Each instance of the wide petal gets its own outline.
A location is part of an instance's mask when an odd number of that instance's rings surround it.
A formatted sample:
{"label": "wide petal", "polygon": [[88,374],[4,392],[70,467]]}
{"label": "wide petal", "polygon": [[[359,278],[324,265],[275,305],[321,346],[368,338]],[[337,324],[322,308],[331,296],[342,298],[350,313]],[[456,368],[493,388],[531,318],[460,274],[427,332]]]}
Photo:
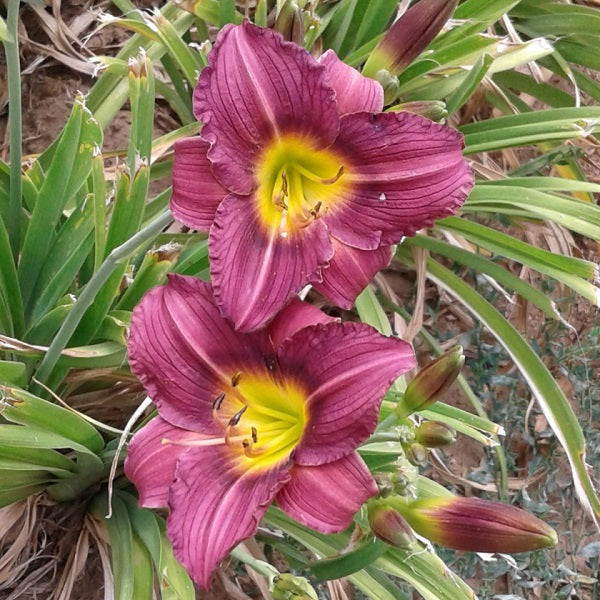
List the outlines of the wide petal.
{"label": "wide petal", "polygon": [[209,284],[191,277],[172,275],[168,284],[152,289],[135,309],[132,318],[128,348],[131,369],[142,382],[149,396],[154,400],[162,417],[174,425],[188,429],[213,433],[218,431],[213,421],[211,410],[214,399],[231,385],[231,378],[239,371],[251,371],[264,369],[264,355],[257,341],[234,331],[231,324],[220,316]]}
{"label": "wide petal", "polygon": [[276,228],[268,229],[262,225],[254,210],[252,201],[243,197],[230,196],[219,207],[209,238],[209,252],[211,267],[211,275],[216,300],[220,307],[222,314],[233,321],[237,329],[244,331],[256,329],[267,321],[295,294],[306,284],[320,279],[320,267],[327,264],[333,252],[328,233],[321,219],[317,219],[309,226],[284,238]]}
{"label": "wide petal", "polygon": [[265,143],[285,132],[292,132],[309,139],[317,147],[327,147],[333,142],[339,128],[334,90],[326,83],[324,67],[320,65],[301,47],[285,41],[274,31],[257,27],[246,21],[242,25],[223,27],[209,56],[209,65],[202,72],[194,94],[194,113],[205,124],[200,135],[212,145],[209,154],[215,175],[231,192],[248,195],[255,188],[254,169]]}
{"label": "wide petal", "polygon": [[268,325],[268,331],[274,347],[278,348],[285,339],[292,336],[296,332],[305,327],[322,323],[338,322],[340,320],[326,314],[313,305],[302,301],[297,298],[293,298],[284,308],[282,308]]}
{"label": "wide petal", "polygon": [[261,518],[279,489],[289,478],[287,461],[267,471],[254,470],[244,471],[240,469],[240,462],[227,446],[191,448],[179,461],[175,481],[171,487],[169,499],[170,513],[167,523],[167,533],[173,545],[175,555],[188,571],[196,583],[205,589],[209,586],[211,575],[221,561],[237,543],[253,535]]}
{"label": "wide petal", "polygon": [[415,366],[415,357],[410,345],[397,338],[383,336],[370,326],[362,323],[334,323],[303,328],[283,343],[278,353],[279,361],[283,374],[302,383],[309,394],[306,402],[307,422],[304,433],[294,455],[295,462],[304,465],[319,465],[336,460],[350,453],[372,433],[376,427],[380,404],[386,391],[395,379]]}
{"label": "wide petal", "polygon": [[364,76],[358,71],[340,60],[333,50],[329,50],[319,57],[319,63],[326,67],[328,82],[336,92],[336,99],[338,107],[338,113],[341,115],[349,113],[364,111],[372,113],[377,113],[383,110],[384,97],[382,85],[376,80]]}
{"label": "wide petal", "polygon": [[435,220],[455,213],[465,200],[473,185],[473,176],[467,161],[462,157],[463,137],[456,131],[409,112],[376,114],[356,113],[342,116],[340,133],[335,144],[335,152],[344,153],[347,161],[344,181],[348,187],[347,198],[323,217],[334,236],[346,244],[363,249],[370,249],[399,242],[402,237],[412,235],[421,228],[430,226]]}
{"label": "wide petal", "polygon": [[180,442],[198,438],[198,434],[173,426],[158,416],[153,419],[136,433],[127,447],[127,454],[124,465],[126,477],[135,484],[139,494],[139,505],[150,508],[167,507],[169,489],[175,477],[176,464],[181,454],[187,450],[185,446],[178,444],[163,443],[163,439]]}
{"label": "wide petal", "polygon": [[209,144],[200,137],[181,139],[174,145],[173,184],[173,191],[171,201],[171,211],[176,218],[186,225],[195,229],[208,232],[219,204],[228,193],[212,174],[211,165],[207,157]]}
{"label": "wide petal", "polygon": [[322,270],[323,280],[312,285],[335,305],[348,310],[352,307],[355,299],[370,282],[377,272],[388,265],[392,258],[392,246],[382,246],[374,250],[361,250],[348,246],[333,239],[334,255],[327,268]]}
{"label": "wide petal", "polygon": [[296,465],[290,470],[291,480],[277,493],[276,500],[281,508],[296,520],[309,527],[324,533],[334,533],[342,531],[350,525],[354,515],[367,499],[377,494],[378,488],[366,465],[355,451],[339,460],[316,466],[306,466]]}

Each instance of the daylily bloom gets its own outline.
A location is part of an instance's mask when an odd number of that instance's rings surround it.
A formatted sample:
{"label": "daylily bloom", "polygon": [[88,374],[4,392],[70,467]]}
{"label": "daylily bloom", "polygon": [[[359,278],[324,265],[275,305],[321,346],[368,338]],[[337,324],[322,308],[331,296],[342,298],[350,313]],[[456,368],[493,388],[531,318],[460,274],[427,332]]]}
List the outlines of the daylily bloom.
{"label": "daylily bloom", "polygon": [[231,319],[239,330],[250,331],[263,325],[308,282],[340,307],[348,308],[378,270],[390,263],[394,243],[458,209],[472,187],[472,174],[462,155],[463,137],[456,131],[407,112],[383,113],[383,91],[381,85],[340,61],[331,50],[317,60],[296,44],[285,42],[278,33],[246,23],[222,28],[194,93],[194,113],[203,124],[200,136],[179,141],[175,146],[172,207],[174,216],[190,227],[209,232],[209,253],[214,294],[222,315]]}
{"label": "daylily bloom", "polygon": [[190,277],[172,276],[168,284],[151,290],[133,312],[128,348],[131,367],[157,406],[159,415],[132,437],[124,470],[138,488],[141,506],[171,508],[166,527],[177,557],[200,586],[208,587],[212,572],[236,543],[252,535],[272,500],[299,522],[323,532],[338,532],[348,527],[361,504],[378,491],[373,478],[355,449],[375,430],[381,399],[392,381],[415,365],[412,348],[400,339],[384,337],[363,323],[341,323],[297,299],[292,300],[267,327],[249,334],[236,332],[229,321],[221,317],[209,284]]}

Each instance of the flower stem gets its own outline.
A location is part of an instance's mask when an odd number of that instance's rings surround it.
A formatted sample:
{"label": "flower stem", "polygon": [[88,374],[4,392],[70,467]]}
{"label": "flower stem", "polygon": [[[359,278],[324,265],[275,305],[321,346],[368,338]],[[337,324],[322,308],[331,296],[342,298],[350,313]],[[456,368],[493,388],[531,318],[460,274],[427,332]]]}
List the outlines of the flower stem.
{"label": "flower stem", "polygon": [[9,131],[10,147],[9,151],[10,171],[10,192],[8,224],[9,239],[15,263],[19,256],[21,223],[22,197],[21,165],[22,157],[22,118],[20,68],[18,41],[19,0],[9,0],[7,14],[7,29],[10,39],[4,43],[7,69],[8,96],[9,108]]}
{"label": "flower stem", "polygon": [[139,251],[140,247],[148,243],[172,221],[171,213],[167,210],[161,214],[153,221],[137,233],[126,242],[112,250],[108,256],[87,284],[55,336],[36,373],[36,379],[42,383],[46,382],[57,362],[61,353],[66,346],[89,306],[93,303],[97,293],[112,274],[120,263],[126,260]]}

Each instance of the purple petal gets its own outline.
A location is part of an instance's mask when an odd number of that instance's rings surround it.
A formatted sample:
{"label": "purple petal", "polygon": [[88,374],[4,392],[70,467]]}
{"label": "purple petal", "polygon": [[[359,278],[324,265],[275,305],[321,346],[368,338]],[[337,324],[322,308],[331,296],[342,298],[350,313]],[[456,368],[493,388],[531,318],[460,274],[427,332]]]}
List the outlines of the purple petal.
{"label": "purple petal", "polygon": [[341,243],[333,239],[334,254],[328,268],[322,270],[323,281],[313,284],[316,289],[333,303],[338,306],[347,310],[351,308],[356,298],[370,282],[379,270],[389,265],[392,257],[392,246],[382,246],[375,250],[360,250]]}
{"label": "purple petal", "polygon": [[182,139],[176,143],[174,149],[173,180],[173,192],[171,200],[171,210],[174,216],[183,223],[195,229],[208,232],[219,204],[228,193],[213,176],[207,156],[209,144],[199,137]]}
{"label": "purple petal", "polygon": [[345,153],[348,162],[344,178],[349,188],[347,202],[339,202],[339,208],[334,207],[323,217],[334,236],[346,244],[363,249],[374,249],[379,246],[396,243],[404,236],[412,235],[421,228],[430,226],[435,220],[457,212],[473,186],[473,176],[467,162],[462,156],[463,137],[451,128],[436,124],[418,115],[404,112],[372,115],[358,113],[342,116],[340,134],[335,145],[338,153]]}
{"label": "purple petal", "polygon": [[328,82],[335,91],[339,115],[364,111],[372,113],[377,113],[383,110],[384,95],[382,85],[377,81],[363,76],[360,72],[341,61],[333,50],[328,50],[319,59],[319,63],[326,67]]}
{"label": "purple petal", "polygon": [[333,142],[339,128],[334,92],[326,83],[325,70],[306,51],[295,44],[285,42],[281,36],[271,30],[259,28],[246,21],[242,25],[223,27],[209,56],[209,66],[203,70],[194,94],[194,114],[205,124],[200,135],[212,145],[209,154],[215,175],[231,191],[240,194],[249,194],[256,186],[254,170],[265,144],[282,133],[293,132],[312,141],[317,147],[327,147]]}
{"label": "purple petal", "polygon": [[324,313],[316,307],[305,302],[301,301],[297,298],[293,298],[284,308],[280,310],[268,326],[269,335],[272,341],[273,346],[277,349],[286,338],[290,337],[299,330],[305,327],[321,323],[337,322],[340,320]]}
{"label": "purple petal", "polygon": [[318,466],[305,466],[295,465],[290,471],[291,479],[277,494],[276,500],[281,508],[300,523],[324,533],[334,533],[342,531],[350,525],[354,515],[367,499],[377,494],[378,488],[366,465],[355,451],[338,460]]}
{"label": "purple petal", "polygon": [[392,382],[400,375],[413,368],[416,363],[411,346],[398,338],[385,337],[368,325],[360,323],[334,323],[303,328],[283,344],[278,352],[279,363],[285,376],[303,383],[308,392],[307,405],[307,422],[303,436],[295,451],[294,460],[300,465],[319,465],[336,460],[350,453],[372,433],[376,426],[381,400]]}
{"label": "purple petal", "polygon": [[209,250],[215,299],[221,308],[222,314],[233,321],[239,330],[250,330],[258,328],[267,321],[295,294],[306,284],[320,279],[320,267],[327,264],[332,255],[332,246],[322,219],[317,219],[309,226],[284,238],[276,227],[267,230],[260,221],[249,199],[230,196],[219,207],[209,238]]}
{"label": "purple petal", "polygon": [[258,340],[233,331],[231,324],[220,316],[209,284],[191,277],[172,275],[167,285],[154,288],[142,300],[133,312],[128,347],[131,369],[139,377],[149,395],[158,406],[159,414],[173,425],[209,434],[216,432],[211,411],[212,403],[219,394],[228,390],[233,375],[239,371],[252,371],[264,369],[263,356]]}
{"label": "purple petal", "polygon": [[232,449],[225,446],[191,448],[179,461],[175,481],[171,487],[169,502],[171,510],[167,523],[167,533],[173,545],[175,555],[188,571],[196,583],[205,589],[209,586],[211,575],[221,561],[237,543],[253,535],[261,518],[279,489],[289,478],[287,461],[269,470],[244,470],[244,460],[232,453]]}
{"label": "purple petal", "polygon": [[126,475],[135,485],[139,494],[139,505],[150,508],[167,507],[169,489],[175,477],[176,463],[180,456],[187,448],[180,445],[162,443],[163,439],[182,441],[199,438],[197,434],[173,426],[157,416],[135,434],[128,446],[124,466]]}

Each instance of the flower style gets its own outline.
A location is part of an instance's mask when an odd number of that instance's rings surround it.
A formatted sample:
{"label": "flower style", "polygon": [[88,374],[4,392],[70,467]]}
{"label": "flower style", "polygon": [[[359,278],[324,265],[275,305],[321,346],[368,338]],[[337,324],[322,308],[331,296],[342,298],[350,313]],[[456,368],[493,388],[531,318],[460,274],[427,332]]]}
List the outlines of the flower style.
{"label": "flower style", "polygon": [[195,229],[209,231],[209,252],[214,293],[222,315],[231,319],[240,331],[250,331],[263,325],[308,282],[340,307],[348,308],[377,271],[390,262],[394,243],[458,209],[472,187],[472,174],[462,155],[462,135],[410,112],[383,112],[383,91],[381,85],[340,61],[331,50],[316,60],[298,45],[284,41],[278,33],[246,23],[222,28],[194,94],[194,113],[203,124],[200,136],[179,141],[175,147],[172,207],[174,216]]}
{"label": "flower style", "polygon": [[189,277],[171,276],[168,285],[152,289],[133,312],[129,345],[130,366],[157,405],[159,415],[132,437],[125,465],[126,474],[138,488],[141,506],[152,507],[170,506],[167,529],[175,554],[200,586],[208,587],[213,570],[237,542],[252,535],[272,500],[299,522],[323,532],[338,532],[346,528],[363,502],[378,492],[375,482],[355,449],[375,430],[380,403],[391,382],[416,364],[411,347],[400,339],[384,337],[363,323],[342,323],[294,298],[266,328],[250,333],[237,333],[229,321],[221,317],[209,284]]}

